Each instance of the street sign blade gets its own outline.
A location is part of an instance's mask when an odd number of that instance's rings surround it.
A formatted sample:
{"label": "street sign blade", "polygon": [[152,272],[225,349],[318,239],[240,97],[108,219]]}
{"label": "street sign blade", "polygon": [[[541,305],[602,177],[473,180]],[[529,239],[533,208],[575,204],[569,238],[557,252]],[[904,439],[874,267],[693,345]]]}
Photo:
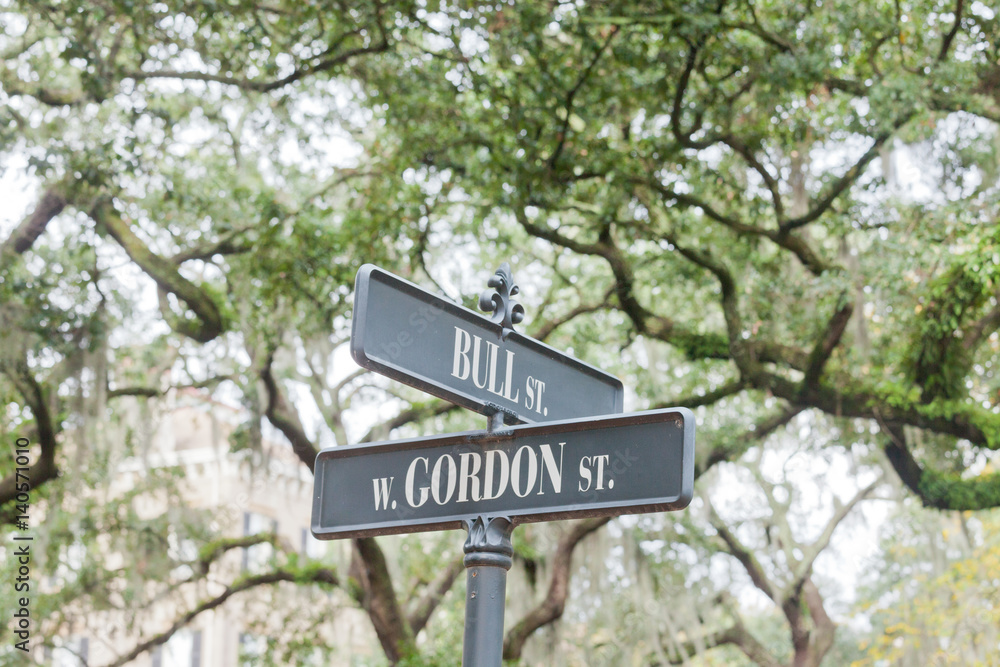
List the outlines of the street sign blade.
{"label": "street sign blade", "polygon": [[316,459],[312,532],[319,540],[372,536],[462,527],[464,520],[480,516],[506,516],[516,523],[684,509],[693,497],[695,416],[686,408],[671,409],[517,426],[493,433],[469,432],[380,443],[330,448],[320,452]]}
{"label": "street sign blade", "polygon": [[522,334],[507,329],[477,313],[431,293],[369,263],[360,268],[356,281],[350,353],[359,365],[483,414],[504,413],[507,423],[535,423],[622,412],[624,389],[618,378]]}

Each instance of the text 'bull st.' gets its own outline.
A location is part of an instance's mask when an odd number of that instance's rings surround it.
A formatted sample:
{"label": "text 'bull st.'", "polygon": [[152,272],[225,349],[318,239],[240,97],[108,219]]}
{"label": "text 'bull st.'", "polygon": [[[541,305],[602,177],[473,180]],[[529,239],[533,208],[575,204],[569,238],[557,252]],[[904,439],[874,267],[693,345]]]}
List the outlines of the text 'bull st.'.
{"label": "text 'bull st.'", "polygon": [[371,264],[358,270],[350,352],[358,364],[482,414],[505,413],[507,423],[552,421],[622,412],[624,391],[619,379],[457,304],[430,293]]}
{"label": "text 'bull st.'", "polygon": [[314,535],[328,539],[409,532],[461,526],[463,519],[483,515],[504,515],[518,522],[682,509],[690,500],[693,488],[694,419],[689,410],[679,408],[515,427],[492,434],[465,433],[323,450],[317,458],[313,522]]}

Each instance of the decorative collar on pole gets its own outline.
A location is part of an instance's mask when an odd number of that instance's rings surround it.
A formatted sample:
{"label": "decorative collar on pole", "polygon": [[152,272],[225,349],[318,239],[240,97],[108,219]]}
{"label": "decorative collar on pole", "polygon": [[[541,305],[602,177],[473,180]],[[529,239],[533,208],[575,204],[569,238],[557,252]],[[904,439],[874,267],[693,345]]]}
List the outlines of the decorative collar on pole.
{"label": "decorative collar on pole", "polygon": [[494,290],[486,289],[479,296],[479,306],[481,310],[492,313],[491,321],[502,325],[502,338],[506,339],[510,333],[514,331],[514,325],[520,323],[524,317],[524,307],[511,298],[519,292],[519,287],[514,283],[509,263],[504,262],[489,280],[487,285]]}
{"label": "decorative collar on pole", "polygon": [[490,566],[501,567],[505,570],[511,569],[513,551],[511,535],[515,525],[508,516],[488,516],[480,515],[472,519],[464,520],[468,533],[464,548],[465,555],[464,560],[465,567],[480,566]]}

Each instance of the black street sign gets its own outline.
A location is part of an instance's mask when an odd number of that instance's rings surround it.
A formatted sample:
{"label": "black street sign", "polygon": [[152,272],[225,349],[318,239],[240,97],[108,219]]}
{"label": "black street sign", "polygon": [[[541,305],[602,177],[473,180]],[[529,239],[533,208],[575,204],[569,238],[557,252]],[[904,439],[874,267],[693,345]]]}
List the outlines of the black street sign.
{"label": "black street sign", "polygon": [[507,516],[515,523],[684,509],[693,494],[695,421],[690,409],[676,408],[512,427],[492,433],[471,432],[325,449],[316,456],[312,533],[319,539],[349,538],[463,527],[463,520],[484,516]]}
{"label": "black street sign", "polygon": [[462,306],[432,294],[407,281],[369,264],[360,268],[356,281],[351,348],[352,356],[359,365],[483,414],[504,413],[507,423],[521,422],[534,423],[618,413],[623,409],[623,385],[617,378],[491,320]]}

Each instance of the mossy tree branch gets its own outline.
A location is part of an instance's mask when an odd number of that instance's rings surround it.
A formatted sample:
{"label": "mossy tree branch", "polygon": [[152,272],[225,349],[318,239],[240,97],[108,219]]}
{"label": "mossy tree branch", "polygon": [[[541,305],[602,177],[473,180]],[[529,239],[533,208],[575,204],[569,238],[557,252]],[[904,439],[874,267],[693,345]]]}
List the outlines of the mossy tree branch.
{"label": "mossy tree branch", "polygon": [[909,447],[905,429],[897,424],[888,424],[883,421],[881,427],[888,438],[883,449],[890,463],[905,486],[919,498],[926,507],[945,510],[980,510],[1000,506],[1000,473],[992,472],[965,479],[959,474],[936,471],[917,461]]}
{"label": "mossy tree branch", "polygon": [[63,193],[60,185],[54,185],[45,190],[31,214],[18,225],[0,247],[0,258],[5,258],[10,254],[22,254],[31,248],[45,230],[49,222],[64,210],[68,202]]}
{"label": "mossy tree branch", "polygon": [[109,197],[100,197],[90,211],[90,216],[118,242],[132,260],[155,281],[162,293],[173,294],[189,308],[194,315],[193,319],[175,316],[161,297],[161,311],[173,329],[202,343],[214,340],[224,329],[224,323],[219,307],[208,293],[181,275],[176,265],[152,252],[147,246],[133,231],[130,223],[119,214]]}
{"label": "mossy tree branch", "polygon": [[601,518],[583,519],[570,524],[560,539],[555,551],[550,557],[551,569],[549,587],[544,598],[512,627],[507,631],[503,645],[503,660],[520,660],[527,639],[539,629],[554,622],[562,616],[569,593],[569,586],[572,574],[571,562],[575,549],[584,538],[608,523],[610,516]]}
{"label": "mossy tree branch", "polygon": [[55,461],[58,448],[58,424],[53,418],[47,398],[47,390],[37,379],[25,360],[0,362],[0,368],[11,380],[30,408],[34,418],[37,443],[30,443],[39,445],[39,454],[35,461],[29,466],[26,474],[18,474],[16,470],[0,481],[0,518],[5,522],[13,522],[19,513],[12,510],[18,495],[22,480],[30,480],[31,489],[36,489],[59,476],[59,471]]}
{"label": "mossy tree branch", "polygon": [[329,568],[295,568],[288,566],[264,573],[242,577],[232,584],[226,587],[224,591],[218,595],[204,600],[180,616],[165,630],[141,642],[130,651],[107,665],[107,667],[121,667],[133,661],[141,655],[166,643],[177,632],[188,625],[201,614],[219,607],[238,594],[259,587],[285,582],[298,584],[317,583],[333,586],[339,585],[340,581],[336,571]]}

